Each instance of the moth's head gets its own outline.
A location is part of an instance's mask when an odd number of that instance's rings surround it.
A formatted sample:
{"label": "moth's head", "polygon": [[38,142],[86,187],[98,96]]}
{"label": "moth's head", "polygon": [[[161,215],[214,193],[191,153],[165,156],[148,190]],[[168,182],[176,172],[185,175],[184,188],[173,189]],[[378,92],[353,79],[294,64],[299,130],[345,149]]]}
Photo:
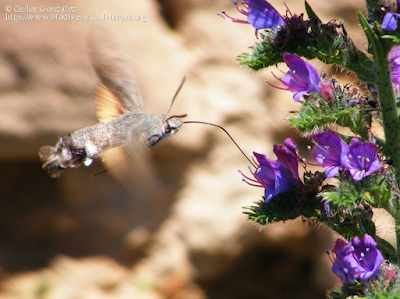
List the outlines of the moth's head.
{"label": "moth's head", "polygon": [[185,115],[180,115],[174,116],[162,115],[162,118],[159,118],[159,121],[162,123],[158,125],[156,129],[151,130],[151,134],[148,139],[148,144],[149,146],[153,146],[162,140],[173,135],[177,132],[179,131],[183,124],[183,122],[180,118],[187,116]]}
{"label": "moth's head", "polygon": [[168,137],[173,135],[177,132],[179,131],[183,124],[183,122],[181,118],[186,117],[186,115],[179,115],[175,116],[165,116],[167,117],[164,123],[163,129],[163,133],[164,137]]}
{"label": "moth's head", "polygon": [[181,82],[177,90],[174,95],[169,108],[166,114],[164,116],[163,114],[164,120],[162,137],[161,139],[174,135],[182,127],[183,123],[181,119],[187,116],[187,114],[180,115],[176,115],[168,116],[169,112],[170,112],[174,102],[185,81],[185,77],[184,77]]}

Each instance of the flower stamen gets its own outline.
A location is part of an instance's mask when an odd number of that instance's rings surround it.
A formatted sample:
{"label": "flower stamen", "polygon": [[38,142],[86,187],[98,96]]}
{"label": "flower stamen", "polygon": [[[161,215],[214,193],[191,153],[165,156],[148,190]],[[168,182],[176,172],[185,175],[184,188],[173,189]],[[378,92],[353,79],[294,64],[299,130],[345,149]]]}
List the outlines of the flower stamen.
{"label": "flower stamen", "polygon": [[217,15],[221,17],[225,20],[231,22],[246,24],[248,24],[248,22],[244,20],[238,19],[230,16],[224,11],[220,12],[217,12]]}

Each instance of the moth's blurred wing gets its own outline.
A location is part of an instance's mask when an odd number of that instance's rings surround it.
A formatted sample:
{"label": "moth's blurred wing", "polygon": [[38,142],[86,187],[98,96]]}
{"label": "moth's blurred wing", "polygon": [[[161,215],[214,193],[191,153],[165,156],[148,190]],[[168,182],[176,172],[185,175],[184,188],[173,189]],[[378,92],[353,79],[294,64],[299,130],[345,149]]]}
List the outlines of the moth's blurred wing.
{"label": "moth's blurred wing", "polygon": [[118,97],[102,84],[99,84],[95,92],[94,100],[95,104],[96,112],[96,116],[99,122],[107,121],[111,119],[116,118],[122,115],[124,109],[121,102]]}
{"label": "moth's blurred wing", "polygon": [[148,155],[148,151],[142,151],[142,145],[136,141],[128,145],[126,145],[107,151],[103,156],[107,171],[108,169],[112,174],[124,187],[127,190],[136,198],[150,198],[155,194],[160,191],[161,185],[159,181],[155,170]]}
{"label": "moth's blurred wing", "polygon": [[144,113],[137,112],[131,122],[125,125],[129,128],[128,133],[130,142],[122,146],[107,151],[101,155],[103,161],[107,168],[119,181],[122,185],[136,197],[140,196],[145,197],[150,197],[155,192],[159,192],[160,187],[160,183],[157,178],[156,172],[148,155],[146,140],[142,136],[142,132],[146,129],[147,125],[145,121],[146,118]]}
{"label": "moth's blurred wing", "polygon": [[109,27],[104,26],[100,26],[93,29],[88,38],[88,52],[91,63],[102,84],[119,99],[124,112],[129,111],[142,110],[142,103],[140,93],[136,83],[130,70],[130,62],[128,56],[119,45],[118,40],[118,34]]}

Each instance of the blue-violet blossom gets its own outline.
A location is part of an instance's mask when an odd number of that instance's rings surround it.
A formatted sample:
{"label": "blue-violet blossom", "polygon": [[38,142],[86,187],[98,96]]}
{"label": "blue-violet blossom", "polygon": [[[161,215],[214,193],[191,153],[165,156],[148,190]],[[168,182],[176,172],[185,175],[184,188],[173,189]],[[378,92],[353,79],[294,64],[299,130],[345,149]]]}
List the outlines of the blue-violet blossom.
{"label": "blue-violet blossom", "polygon": [[376,247],[377,244],[373,238],[369,235],[365,234],[362,240],[357,236],[355,237],[348,243],[340,239],[336,240],[333,251],[335,258],[333,262],[332,269],[335,275],[339,277],[342,283],[351,283],[357,280],[364,282],[374,278],[380,273],[379,267],[384,260],[382,255]]}
{"label": "blue-violet blossom", "polygon": [[365,177],[370,175],[376,172],[381,169],[380,161],[377,156],[378,150],[377,146],[373,143],[367,142],[362,143],[359,139],[353,137],[349,145],[349,150],[347,155],[347,159],[345,167],[349,170],[352,177],[355,181],[360,181]]}
{"label": "blue-violet blossom", "polygon": [[[400,14],[392,11],[388,12],[387,12],[384,17],[382,23],[382,30],[391,31],[393,31],[397,29],[398,23],[398,19],[400,19]],[[400,1],[398,0],[397,1],[397,12],[399,12],[400,5]]]}
{"label": "blue-violet blossom", "polygon": [[348,147],[346,143],[333,131],[329,130],[328,132],[322,132],[314,134],[312,137],[315,143],[315,146],[312,152],[312,155],[314,159],[320,166],[324,167],[327,178],[331,178],[335,176],[339,171],[343,164],[343,162],[347,156],[348,151]]}
{"label": "blue-violet blossom", "polygon": [[330,178],[336,175],[341,168],[347,170],[355,181],[359,181],[368,176],[380,170],[381,168],[380,162],[377,156],[378,150],[377,146],[370,142],[361,142],[358,138],[353,138],[348,146],[334,131],[328,131],[314,134],[313,137],[315,144],[316,144],[312,152],[312,156],[319,165],[325,168],[325,173],[329,179]]}
{"label": "blue-violet blossom", "polygon": [[244,8],[239,7],[236,0],[233,0],[234,5],[239,12],[244,15],[247,16],[247,20],[243,20],[231,17],[224,11],[218,15],[222,16],[225,19],[232,22],[241,23],[247,23],[251,25],[256,29],[255,34],[257,38],[258,30],[263,29],[276,28],[280,25],[284,25],[285,21],[275,8],[266,0],[243,0]]}
{"label": "blue-violet blossom", "polygon": [[286,64],[289,68],[289,71],[285,74],[283,78],[277,79],[284,85],[284,89],[292,92],[294,101],[298,102],[304,95],[319,91],[319,85],[321,81],[318,72],[315,67],[295,54],[285,53],[283,55],[283,59]]}
{"label": "blue-violet blossom", "polygon": [[255,179],[250,178],[242,174],[247,183],[254,186],[263,187],[265,190],[264,194],[266,202],[270,201],[277,194],[295,189],[297,186],[301,186],[302,184],[298,174],[298,163],[301,159],[296,152],[296,145],[292,139],[288,138],[285,141],[285,146],[275,145],[274,148],[274,152],[278,159],[274,161],[266,158],[266,156],[255,152],[253,153],[258,163],[256,170],[252,173]]}

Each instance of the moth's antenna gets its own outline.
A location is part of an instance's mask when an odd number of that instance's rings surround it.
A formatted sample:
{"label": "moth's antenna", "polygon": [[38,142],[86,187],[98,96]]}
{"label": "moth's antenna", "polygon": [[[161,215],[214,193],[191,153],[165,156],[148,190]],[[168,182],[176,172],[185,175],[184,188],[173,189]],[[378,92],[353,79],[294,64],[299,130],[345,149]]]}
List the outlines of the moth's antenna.
{"label": "moth's antenna", "polygon": [[190,123],[204,124],[207,125],[217,127],[224,131],[236,146],[240,151],[243,155],[250,163],[254,168],[258,168],[256,166],[251,159],[248,158],[248,157],[239,146],[235,141],[232,136],[228,133],[226,129],[225,129],[221,126],[216,124],[200,121],[186,121],[182,122],[185,124]]}
{"label": "moth's antenna", "polygon": [[169,108],[166,114],[167,116],[171,110],[175,100],[183,86],[184,83],[186,79],[186,77],[183,77],[183,78],[180,84],[173,97]]}
{"label": "moth's antenna", "polygon": [[182,114],[180,115],[172,115],[168,117],[165,121],[167,121],[173,118],[182,118],[187,117],[187,114]]}

